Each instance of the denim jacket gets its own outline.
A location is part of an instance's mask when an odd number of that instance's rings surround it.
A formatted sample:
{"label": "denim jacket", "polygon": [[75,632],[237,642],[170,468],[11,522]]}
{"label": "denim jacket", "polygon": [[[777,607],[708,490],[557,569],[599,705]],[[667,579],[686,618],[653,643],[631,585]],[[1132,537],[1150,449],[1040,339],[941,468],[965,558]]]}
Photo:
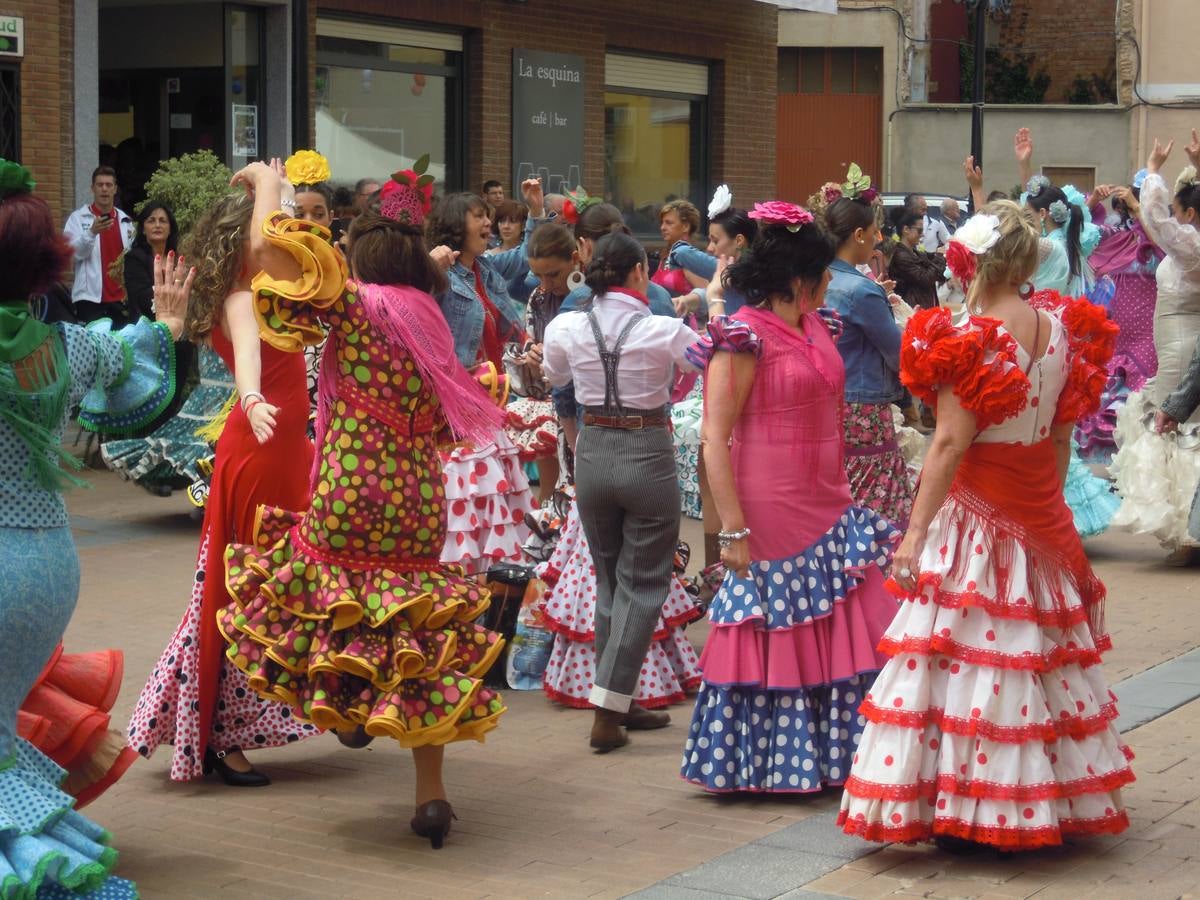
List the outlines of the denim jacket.
{"label": "denim jacket", "polygon": [[886,294],[880,286],[848,263],[836,258],[830,266],[832,278],[826,293],[826,304],[836,310],[843,319],[844,331],[837,345],[844,362],[846,379],[845,398],[848,402],[865,403],[891,403],[901,398],[903,392],[898,378],[901,330],[896,323]]}
{"label": "denim jacket", "polygon": [[[484,311],[476,292],[474,271],[457,262],[447,272],[449,288],[436,298],[454,338],[456,355],[464,367],[471,368],[476,364],[483,333]],[[544,220],[527,219],[523,240],[516,248],[496,254],[479,256],[476,261],[488,296],[501,316],[501,332],[523,328],[523,316],[517,304],[511,298],[508,287],[509,282],[524,275],[528,268],[526,253],[526,242],[533,228]]]}
{"label": "denim jacket", "polygon": [[[681,240],[672,247],[668,257],[671,265],[682,268],[697,276],[711,280],[715,274],[717,266],[717,258]],[[739,292],[726,287],[724,299],[725,304],[724,315],[732,315],[745,305],[745,297]]]}

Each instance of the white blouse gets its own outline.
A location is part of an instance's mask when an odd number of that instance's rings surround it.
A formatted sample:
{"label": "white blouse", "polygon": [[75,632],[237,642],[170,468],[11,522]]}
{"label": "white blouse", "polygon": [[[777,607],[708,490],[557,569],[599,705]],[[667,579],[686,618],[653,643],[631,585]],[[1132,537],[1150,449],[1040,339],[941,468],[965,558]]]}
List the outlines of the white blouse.
{"label": "white blouse", "polygon": [[[615,289],[596,299],[593,307],[607,348],[611,351],[625,325],[632,316],[643,315],[648,317],[633,328],[622,350],[617,374],[619,400],[626,408],[650,410],[664,406],[669,401],[676,367],[695,370],[684,356],[684,350],[698,340],[698,335],[680,319],[650,314],[647,304]],[[586,311],[574,311],[558,315],[546,328],[543,349],[543,371],[551,386],[562,386],[574,380],[576,401],[586,406],[602,406],[605,401],[605,377],[594,335]]]}

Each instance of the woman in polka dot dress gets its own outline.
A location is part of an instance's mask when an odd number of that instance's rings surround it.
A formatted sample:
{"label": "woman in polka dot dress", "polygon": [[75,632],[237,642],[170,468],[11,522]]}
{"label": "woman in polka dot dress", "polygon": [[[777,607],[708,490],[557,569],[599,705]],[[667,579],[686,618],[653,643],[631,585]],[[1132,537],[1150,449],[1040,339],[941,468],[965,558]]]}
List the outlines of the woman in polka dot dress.
{"label": "woman in polka dot dress", "polygon": [[1100,307],[1045,291],[1026,303],[1017,291],[1037,266],[1037,231],[1015,204],[1003,201],[982,208],[987,250],[977,254],[959,244],[959,236],[981,230],[961,227],[946,256],[968,291],[969,319],[957,327],[946,309],[920,311],[909,321],[900,350],[902,378],[912,392],[937,409],[937,424],[908,531],[893,561],[893,586],[903,603],[880,646],[891,658],[859,708],[869,721],[858,746],[838,822],[846,832],[879,842],[932,839],[951,852],[973,852],[981,843],[1012,851],[1057,844],[1073,836],[1119,832],[1129,825],[1119,789],[1133,780],[1128,752],[1113,725],[1117,707],[1099,666],[1101,652],[1111,646],[1102,621],[1104,588],[1090,568],[1062,493],[1075,421],[1097,408],[1116,331]]}
{"label": "woman in polka dot dress", "polygon": [[280,207],[281,190],[291,190],[275,171],[258,162],[239,173],[239,179],[254,179],[254,196],[232,196],[219,202],[192,231],[188,241],[199,267],[189,315],[188,332],[191,339],[210,342],[233,374],[241,399],[230,411],[218,442],[190,600],[181,621],[142,690],[128,728],[129,746],[148,758],[160,744],[173,744],[170,779],[187,782],[214,768],[228,785],[249,787],[270,784],[268,776],[250,767],[243,750],[280,746],[319,733],[312,725],[296,721],[286,704],[264,702],[248,688],[245,677],[222,657],[224,645],[216,626],[216,612],[229,601],[224,584],[223,547],[232,540],[250,539],[258,506],[265,503],[302,508],[308,501],[313,446],[307,437],[308,407],[303,357],[261,346],[254,314],[249,272],[261,266],[281,274],[290,270],[291,260],[272,251],[252,226]]}
{"label": "woman in polka dot dress", "polygon": [[301,348],[329,331],[321,367],[317,427],[318,452],[312,504],[297,511],[263,506],[248,541],[232,545],[227,552],[227,583],[234,600],[219,616],[219,626],[229,644],[227,658],[249,677],[250,686],[262,696],[286,702],[301,719],[338,732],[344,743],[359,747],[376,735],[391,737],[414,752],[417,812],[411,827],[439,848],[453,816],[442,781],[443,746],[452,741],[483,738],[504,710],[500,696],[481,683],[504,642],[477,622],[490,603],[488,592],[439,559],[446,532],[446,510],[437,440],[446,429],[460,439],[478,438],[501,426],[504,413],[456,361],[451,336],[430,294],[444,277],[424,247],[418,219],[406,205],[393,202],[385,185],[381,213],[409,214],[402,222],[369,212],[356,219],[350,235],[350,263],[359,282],[346,282],[343,259],[328,243],[293,220],[275,217],[265,227],[270,242],[294,255],[304,271],[297,281],[257,282],[256,307],[266,341],[302,360]]}
{"label": "woman in polka dot dress", "polygon": [[682,776],[710,791],[809,792],[844,782],[864,722],[855,710],[885,659],[874,648],[897,606],[884,588],[883,571],[898,533],[871,511],[854,506],[844,465],[842,436],[843,362],[820,314],[834,243],[806,210],[783,202],[756,206],[760,229],[749,250],[727,272],[727,283],[748,299],[733,318],[714,317],[705,342],[693,348],[697,365],[706,362],[703,458],[722,527],[722,557],[727,573],[709,612],[713,625],[700,662],[704,676],[684,750]]}
{"label": "woman in polka dot dress", "polygon": [[[538,576],[550,587],[540,605],[546,626],[556,634],[543,681],[543,690],[550,699],[573,708],[589,708],[596,666],[595,631],[596,571],[576,503],[572,502],[562,533],[551,557],[537,567]],[[686,626],[703,615],[679,578],[674,577],[665,601],[634,694],[634,703],[650,710],[681,702],[700,684],[697,654],[686,634]]]}

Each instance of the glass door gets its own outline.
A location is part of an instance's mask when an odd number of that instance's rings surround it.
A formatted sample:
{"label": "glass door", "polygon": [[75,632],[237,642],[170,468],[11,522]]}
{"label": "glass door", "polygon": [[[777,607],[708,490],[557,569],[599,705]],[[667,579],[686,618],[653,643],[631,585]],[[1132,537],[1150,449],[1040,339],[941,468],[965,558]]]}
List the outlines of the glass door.
{"label": "glass door", "polygon": [[227,5],[225,9],[225,67],[226,119],[229,126],[226,154],[229,166],[236,171],[248,163],[265,156],[265,96],[262,61],[265,55],[263,9],[254,7]]}

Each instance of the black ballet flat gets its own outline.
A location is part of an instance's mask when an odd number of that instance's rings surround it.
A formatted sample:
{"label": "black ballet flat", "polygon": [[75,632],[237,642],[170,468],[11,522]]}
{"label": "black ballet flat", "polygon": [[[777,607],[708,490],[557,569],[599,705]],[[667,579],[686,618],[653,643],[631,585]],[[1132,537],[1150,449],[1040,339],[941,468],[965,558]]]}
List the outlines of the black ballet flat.
{"label": "black ballet flat", "polygon": [[449,802],[444,800],[436,799],[419,806],[410,823],[413,832],[422,837],[430,840],[432,849],[442,849],[445,838],[451,830],[451,820],[457,818]]}
{"label": "black ballet flat", "polygon": [[260,787],[270,785],[272,780],[266,775],[252,768],[246,772],[240,772],[232,768],[224,761],[225,751],[215,752],[209,747],[205,752],[202,768],[203,774],[207,775],[215,771],[226,785],[237,787]]}

